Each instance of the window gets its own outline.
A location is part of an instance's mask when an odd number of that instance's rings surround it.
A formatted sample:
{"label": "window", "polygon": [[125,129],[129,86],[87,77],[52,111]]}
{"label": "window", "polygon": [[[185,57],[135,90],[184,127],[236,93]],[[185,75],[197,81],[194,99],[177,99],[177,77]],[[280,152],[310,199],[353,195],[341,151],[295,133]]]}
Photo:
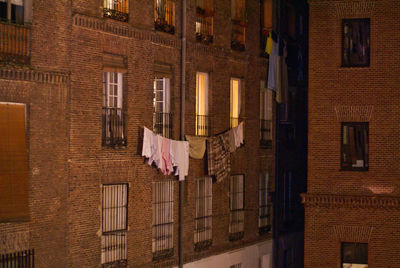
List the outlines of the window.
{"label": "window", "polygon": [[103,11],[104,17],[111,18],[117,20],[123,21],[124,22],[128,22],[129,16],[129,0],[103,0]]}
{"label": "window", "polygon": [[368,143],[369,145],[368,136],[368,123],[364,122],[360,122],[356,123],[347,122],[342,124],[342,134],[341,167],[342,170],[368,170]]}
{"label": "window", "polygon": [[260,146],[263,148],[272,148],[272,113],[273,99],[273,95],[272,91],[267,89],[265,86],[265,81],[261,81],[260,96]]}
{"label": "window", "polygon": [[232,175],[230,178],[230,213],[229,236],[229,240],[233,241],[242,239],[244,234],[244,175]]}
{"label": "window", "polygon": [[34,251],[35,250],[31,249],[30,250],[26,250],[17,252],[2,254],[0,254],[0,267],[4,268],[13,267],[15,267],[34,268]]}
{"label": "window", "polygon": [[10,103],[0,103],[0,222],[19,221],[25,221],[29,220],[29,179],[28,160],[26,135],[26,107],[24,104]]}
{"label": "window", "polygon": [[367,268],[368,266],[368,244],[366,243],[342,243],[341,246],[341,258],[342,268]]}
{"label": "window", "polygon": [[0,0],[0,20],[9,21],[12,23],[20,24],[24,24],[24,0]]}
{"label": "window", "polygon": [[169,257],[173,255],[173,193],[174,195],[173,186],[173,181],[165,181],[161,182],[153,182],[153,196],[152,239],[152,246],[153,260],[156,260]]}
{"label": "window", "polygon": [[127,224],[128,202],[128,184],[109,184],[105,185],[102,185],[102,225],[101,248],[102,248],[101,257],[102,264],[114,263],[117,262],[126,262],[127,258]]}
{"label": "window", "polygon": [[195,250],[200,250],[205,249],[211,246],[212,240],[212,177],[204,177],[196,180],[196,208],[195,229],[194,240],[195,246]]}
{"label": "window", "polygon": [[207,43],[212,43],[213,41],[213,19],[214,13],[213,0],[196,0],[196,40],[201,41]]}
{"label": "window", "polygon": [[154,92],[153,105],[153,129],[155,133],[162,135],[165,137],[170,138],[172,133],[172,120],[170,112],[170,79],[163,77],[156,77],[154,80],[154,84],[153,88]]}
{"label": "window", "polygon": [[364,67],[370,65],[370,19],[366,18],[367,19],[346,19],[342,20],[343,41],[342,48],[342,67]]}
{"label": "window", "polygon": [[125,118],[123,110],[123,74],[116,72],[104,72],[103,79],[103,136],[103,146],[109,146],[113,147],[120,146],[126,146],[125,125]]}
{"label": "window", "polygon": [[196,136],[209,136],[209,126],[208,105],[208,101],[209,79],[209,75],[206,73],[202,73],[198,72],[196,75]]}
{"label": "window", "polygon": [[269,232],[271,229],[271,208],[272,208],[269,195],[269,174],[270,173],[266,172],[265,173],[261,173],[259,179],[259,225],[258,223],[259,229],[259,233],[262,234]]}
{"label": "window", "polygon": [[231,48],[237,50],[241,51],[245,50],[245,38],[246,28],[248,24],[247,21],[247,14],[245,4],[245,0],[231,0],[231,15],[232,21],[231,44]]}
{"label": "window", "polygon": [[162,31],[173,34],[175,30],[175,4],[174,0],[155,0],[154,19],[155,17],[155,29],[161,31]]}
{"label": "window", "polygon": [[260,30],[261,28],[260,42],[262,51],[262,55],[266,55],[265,51],[267,38],[267,34],[272,31],[272,17],[273,19],[272,12],[272,0],[261,0],[261,4],[260,9],[261,13],[260,18]]}
{"label": "window", "polygon": [[230,127],[233,128],[239,125],[240,122],[242,101],[242,80],[240,79],[235,78],[231,78],[230,83]]}

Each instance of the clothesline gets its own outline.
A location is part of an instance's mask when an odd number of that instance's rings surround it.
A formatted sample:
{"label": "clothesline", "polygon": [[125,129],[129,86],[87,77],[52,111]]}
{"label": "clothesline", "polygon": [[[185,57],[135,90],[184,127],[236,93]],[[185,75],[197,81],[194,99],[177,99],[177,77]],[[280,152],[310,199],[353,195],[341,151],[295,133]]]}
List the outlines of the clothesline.
{"label": "clothesline", "polygon": [[148,164],[152,166],[153,162],[161,171],[165,175],[169,175],[175,171],[175,175],[179,176],[180,182],[188,175],[189,165],[189,156],[195,159],[203,159],[207,147],[208,159],[208,175],[216,177],[218,182],[230,175],[230,153],[234,152],[243,142],[243,122],[236,127],[215,136],[210,137],[186,136],[187,141],[182,141],[172,140],[159,135],[144,127],[143,143],[142,152],[142,156],[148,158]]}

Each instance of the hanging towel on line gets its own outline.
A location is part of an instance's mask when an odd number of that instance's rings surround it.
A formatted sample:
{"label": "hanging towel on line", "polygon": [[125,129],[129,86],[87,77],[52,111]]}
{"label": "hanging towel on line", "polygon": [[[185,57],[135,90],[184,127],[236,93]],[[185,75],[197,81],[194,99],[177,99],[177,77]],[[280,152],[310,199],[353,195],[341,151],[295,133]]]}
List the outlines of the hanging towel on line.
{"label": "hanging towel on line", "polygon": [[186,139],[189,143],[189,155],[191,158],[198,159],[203,159],[205,151],[206,151],[206,145],[207,137],[203,137],[197,136],[185,135]]}

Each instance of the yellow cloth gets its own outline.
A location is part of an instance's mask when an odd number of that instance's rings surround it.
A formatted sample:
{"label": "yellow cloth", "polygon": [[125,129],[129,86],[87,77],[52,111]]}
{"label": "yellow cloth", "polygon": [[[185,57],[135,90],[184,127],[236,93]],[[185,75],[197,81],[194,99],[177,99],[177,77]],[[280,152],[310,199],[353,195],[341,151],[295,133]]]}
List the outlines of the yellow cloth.
{"label": "yellow cloth", "polygon": [[270,55],[272,53],[273,41],[271,35],[271,33],[268,33],[267,41],[266,43],[265,52]]}
{"label": "yellow cloth", "polygon": [[203,159],[206,148],[206,143],[207,137],[203,137],[186,135],[186,139],[189,143],[189,155],[191,158],[198,159]]}

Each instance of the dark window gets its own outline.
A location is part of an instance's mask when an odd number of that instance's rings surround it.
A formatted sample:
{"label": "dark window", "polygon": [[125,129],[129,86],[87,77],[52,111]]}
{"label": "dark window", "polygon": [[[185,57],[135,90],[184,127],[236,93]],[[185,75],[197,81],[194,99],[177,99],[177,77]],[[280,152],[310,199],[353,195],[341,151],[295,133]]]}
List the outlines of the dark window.
{"label": "dark window", "polygon": [[210,177],[203,178],[197,179],[196,200],[195,231],[194,236],[195,250],[202,250],[210,247],[212,243],[212,178]]}
{"label": "dark window", "polygon": [[119,20],[124,22],[128,22],[129,12],[129,0],[104,0],[103,3],[103,11],[104,17],[113,18],[111,19]]}
{"label": "dark window", "polygon": [[366,268],[368,267],[368,244],[366,243],[347,243],[347,242],[341,244],[341,258],[342,268],[349,268],[353,267]]}
{"label": "dark window", "polygon": [[351,123],[345,122],[347,123],[342,123],[342,138],[341,145],[342,143],[341,154],[341,169],[346,170],[368,170],[368,143],[369,145],[368,136],[368,123],[364,122]]}
{"label": "dark window", "polygon": [[34,251],[35,250],[31,249],[30,250],[26,250],[17,252],[2,254],[0,256],[0,267],[5,268],[12,267],[16,267],[33,268],[34,266]]}
{"label": "dark window", "polygon": [[128,202],[128,184],[124,183],[125,184],[118,184],[102,185],[102,225],[101,248],[102,248],[101,257],[102,264],[115,263],[126,263],[127,257],[127,224]]}
{"label": "dark window", "polygon": [[370,65],[370,19],[346,19],[342,21],[343,42],[342,47],[342,67],[364,67]]}
{"label": "dark window", "polygon": [[244,188],[244,175],[232,175],[230,178],[230,211],[229,234],[229,240],[233,241],[242,239],[244,234]]}
{"label": "dark window", "polygon": [[155,0],[154,10],[155,28],[157,30],[162,31],[173,34],[175,30],[175,4],[174,0]]}
{"label": "dark window", "polygon": [[24,0],[3,0],[1,1],[0,2],[0,20],[8,21],[14,23],[19,24],[23,24],[24,22]]}
{"label": "dark window", "polygon": [[270,173],[266,172],[264,173],[260,173],[259,182],[259,224],[258,222],[259,229],[259,233],[262,234],[269,232],[271,229],[271,212],[272,208],[269,195],[269,174]]}

